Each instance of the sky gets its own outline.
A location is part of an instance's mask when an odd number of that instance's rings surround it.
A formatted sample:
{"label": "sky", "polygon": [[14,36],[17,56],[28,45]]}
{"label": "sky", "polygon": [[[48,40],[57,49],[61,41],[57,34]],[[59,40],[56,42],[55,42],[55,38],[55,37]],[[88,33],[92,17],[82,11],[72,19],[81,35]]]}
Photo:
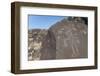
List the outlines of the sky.
{"label": "sky", "polygon": [[62,20],[63,18],[64,20],[64,16],[53,16],[39,15],[29,15],[28,18],[28,28],[31,29],[49,29],[49,27],[50,27],[57,22]]}

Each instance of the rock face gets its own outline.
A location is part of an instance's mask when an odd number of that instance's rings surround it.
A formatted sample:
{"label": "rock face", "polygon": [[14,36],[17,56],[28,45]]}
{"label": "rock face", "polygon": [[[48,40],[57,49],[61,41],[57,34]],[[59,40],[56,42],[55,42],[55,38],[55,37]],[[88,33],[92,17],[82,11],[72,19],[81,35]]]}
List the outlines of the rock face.
{"label": "rock face", "polygon": [[29,42],[28,46],[29,44],[28,50],[29,60],[40,60],[61,59],[67,59],[80,58],[84,58],[88,57],[88,42],[87,44],[88,36],[88,27],[86,23],[87,22],[83,22],[85,21],[81,19],[83,18],[77,17],[73,17],[75,18],[65,19],[64,19],[59,22],[58,22],[52,26],[47,30],[42,30],[38,29],[30,30],[29,33]]}
{"label": "rock face", "polygon": [[56,59],[56,40],[54,35],[52,31],[48,30],[48,32],[44,39],[42,44],[41,55],[41,60],[55,59]]}
{"label": "rock face", "polygon": [[87,41],[88,43],[87,38],[87,25],[85,25],[81,19],[78,19],[79,21],[76,19],[68,21],[68,20],[65,19],[60,22],[56,24],[50,28],[50,31],[52,31],[55,37],[56,43],[56,59],[63,59],[78,58],[83,58],[87,57]]}

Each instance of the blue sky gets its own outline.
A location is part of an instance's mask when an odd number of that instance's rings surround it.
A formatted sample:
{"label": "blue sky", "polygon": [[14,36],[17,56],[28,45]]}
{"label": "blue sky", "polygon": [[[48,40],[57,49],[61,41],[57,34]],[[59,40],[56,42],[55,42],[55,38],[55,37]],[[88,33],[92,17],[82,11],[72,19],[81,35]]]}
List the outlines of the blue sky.
{"label": "blue sky", "polygon": [[47,29],[57,22],[65,18],[64,16],[53,16],[39,15],[29,15],[28,18],[29,19],[28,26],[29,29]]}

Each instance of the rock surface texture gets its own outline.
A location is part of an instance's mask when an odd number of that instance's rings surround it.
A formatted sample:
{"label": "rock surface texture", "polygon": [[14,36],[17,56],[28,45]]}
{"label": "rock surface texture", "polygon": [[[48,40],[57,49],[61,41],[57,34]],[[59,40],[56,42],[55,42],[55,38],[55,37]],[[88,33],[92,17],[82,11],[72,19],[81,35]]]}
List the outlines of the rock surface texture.
{"label": "rock surface texture", "polygon": [[42,60],[59,59],[66,59],[83,58],[87,58],[88,56],[88,42],[87,44],[88,36],[88,26],[85,21],[81,19],[83,18],[77,17],[73,17],[75,18],[68,19],[64,19],[51,26],[48,30],[43,30],[37,29],[29,30],[28,43],[29,43],[28,50],[28,60]]}
{"label": "rock surface texture", "polygon": [[41,48],[43,40],[45,37],[47,33],[47,31],[45,30],[35,29],[31,29],[33,30],[29,30],[28,33],[28,60],[40,60],[41,54],[40,49],[41,51],[42,46]]}

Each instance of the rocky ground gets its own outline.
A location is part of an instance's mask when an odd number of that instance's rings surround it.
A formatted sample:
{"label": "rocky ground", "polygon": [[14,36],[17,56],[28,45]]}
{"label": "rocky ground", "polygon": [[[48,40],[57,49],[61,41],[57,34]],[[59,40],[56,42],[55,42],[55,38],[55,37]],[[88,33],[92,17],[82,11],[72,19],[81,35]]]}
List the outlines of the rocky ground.
{"label": "rocky ground", "polygon": [[86,20],[86,18],[74,17],[75,18],[64,19],[59,22],[58,22],[50,27],[48,30],[42,29],[44,30],[39,29],[35,29],[29,30],[28,35],[29,35],[28,38],[28,60],[40,60],[57,59],[67,59],[80,58],[84,58],[88,57],[88,50],[87,43],[88,45],[87,41],[88,43],[87,39],[88,35],[87,31],[88,33],[88,28]]}
{"label": "rocky ground", "polygon": [[40,60],[41,53],[40,52],[42,45],[43,40],[47,33],[47,31],[43,29],[44,30],[38,29],[32,29],[28,31],[28,60]]}

